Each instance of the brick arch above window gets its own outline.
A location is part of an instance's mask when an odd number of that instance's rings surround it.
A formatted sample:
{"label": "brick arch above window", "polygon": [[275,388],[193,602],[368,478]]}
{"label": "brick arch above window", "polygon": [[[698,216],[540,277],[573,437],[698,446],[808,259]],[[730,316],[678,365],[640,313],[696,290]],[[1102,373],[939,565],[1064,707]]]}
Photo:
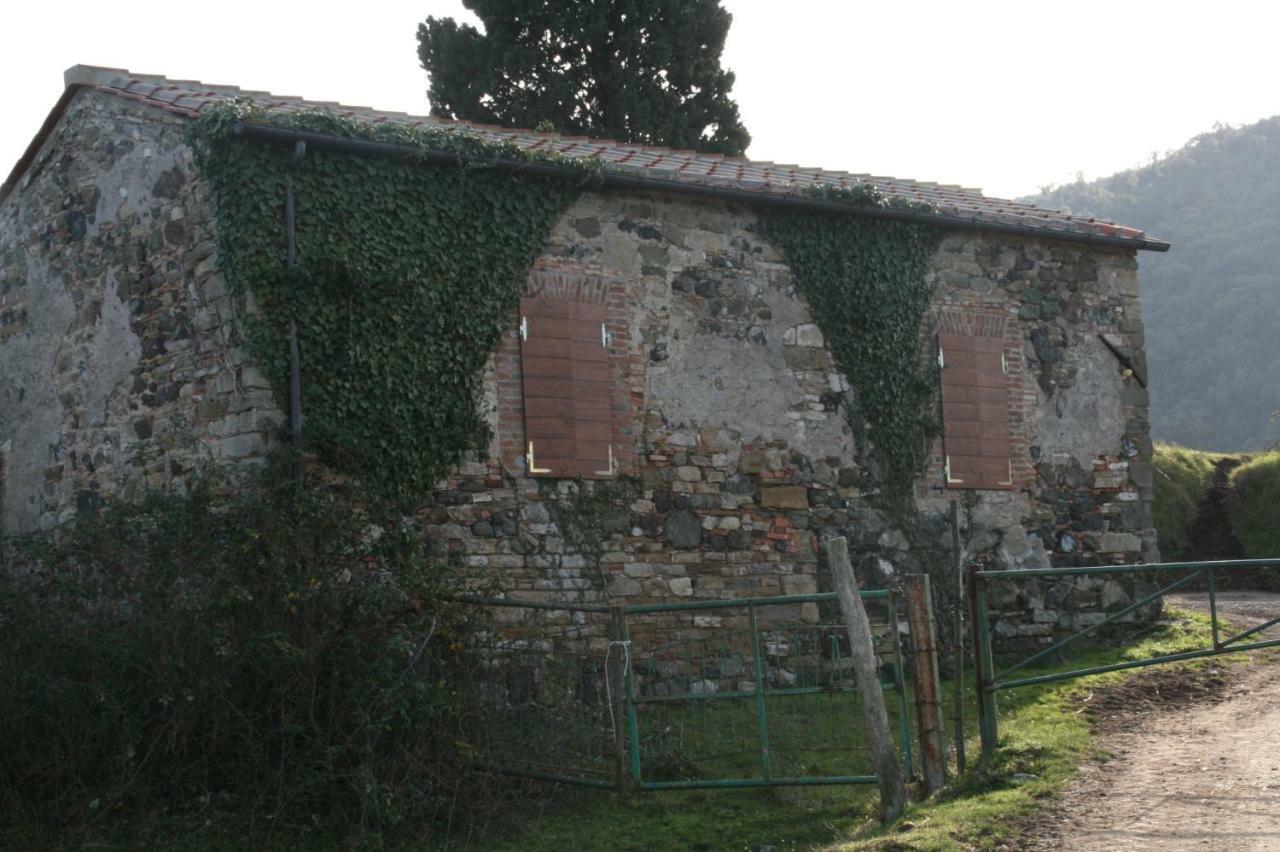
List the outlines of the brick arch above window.
{"label": "brick arch above window", "polygon": [[938,314],[938,329],[940,336],[945,334],[998,339],[1004,340],[1009,323],[1009,317],[1006,313],[986,312],[979,312],[975,310],[946,310]]}
{"label": "brick arch above window", "polygon": [[605,305],[608,299],[609,287],[604,278],[598,275],[590,275],[561,271],[534,271],[525,282],[524,296],[542,298],[548,300],[580,302],[592,304]]}

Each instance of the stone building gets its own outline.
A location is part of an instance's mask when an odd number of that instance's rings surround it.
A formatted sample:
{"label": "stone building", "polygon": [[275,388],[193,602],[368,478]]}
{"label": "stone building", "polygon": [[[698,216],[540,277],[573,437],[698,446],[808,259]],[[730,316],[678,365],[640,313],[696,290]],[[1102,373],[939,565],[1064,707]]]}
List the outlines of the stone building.
{"label": "stone building", "polygon": [[[495,438],[486,458],[463,463],[423,504],[431,535],[520,594],[558,600],[672,600],[813,592],[822,584],[817,544],[823,535],[846,534],[873,583],[947,559],[949,506],[963,501],[967,553],[1006,568],[1158,560],[1150,513],[1152,471],[1136,252],[1168,247],[1133,229],[986,197],[976,190],[495,128],[480,133],[525,147],[604,159],[607,171],[633,181],[586,191],[559,223],[529,276],[527,310],[601,323],[612,391],[602,457],[552,462],[525,433],[531,419],[521,317],[515,316],[488,368],[484,390]],[[134,498],[148,489],[183,490],[207,461],[254,464],[282,437],[287,405],[233,334],[237,312],[214,251],[215,213],[183,128],[208,105],[240,96],[281,112],[315,106],[294,98],[80,66],[67,71],[65,93],[0,191],[0,528],[8,534],[50,529],[109,500]],[[848,389],[782,255],[757,228],[760,205],[791,197],[806,185],[871,185],[887,196],[932,205],[909,215],[945,231],[926,273],[935,286],[926,351],[934,358],[941,339],[943,386],[967,366],[1000,376],[967,414],[963,392],[942,404],[947,430],[915,488],[919,521],[909,537],[861,491],[848,422],[833,402]],[[568,476],[627,477],[637,488],[602,524],[604,538],[592,553],[567,541],[554,509]],[[1078,587],[1024,593],[1025,636],[1071,625],[1070,604],[1115,604],[1126,592],[1082,581]],[[368,121],[448,126],[441,120],[321,104]],[[981,433],[950,429],[961,421],[985,424]]]}

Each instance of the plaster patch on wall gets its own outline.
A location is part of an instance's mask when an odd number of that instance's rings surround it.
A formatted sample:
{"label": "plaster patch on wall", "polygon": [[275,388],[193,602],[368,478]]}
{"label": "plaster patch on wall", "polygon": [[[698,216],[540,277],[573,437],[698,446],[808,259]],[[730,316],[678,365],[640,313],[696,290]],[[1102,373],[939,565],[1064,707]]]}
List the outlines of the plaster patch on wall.
{"label": "plaster patch on wall", "polygon": [[141,343],[131,328],[129,308],[118,295],[119,290],[113,271],[108,270],[99,317],[84,351],[82,380],[77,384],[81,391],[81,403],[87,411],[89,426],[102,426],[107,423],[109,405],[130,378],[142,355]]}
{"label": "plaster patch on wall", "polygon": [[[854,447],[843,416],[828,414],[807,419],[811,403],[785,359],[782,342],[787,329],[813,322],[807,308],[795,293],[778,286],[767,286],[758,294],[771,311],[763,343],[699,330],[694,312],[674,301],[670,325],[669,360],[648,370],[649,399],[660,406],[664,416],[672,424],[728,429],[739,435],[743,443],[781,441],[810,456],[852,458]],[[751,293],[755,288],[752,282],[742,282],[742,292]]]}
{"label": "plaster patch on wall", "polygon": [[39,489],[44,480],[44,471],[58,456],[64,413],[55,372],[55,363],[77,314],[74,300],[66,285],[35,252],[28,251],[25,260],[26,271],[24,293],[29,324],[27,330],[11,337],[0,348],[4,368],[0,372],[0,431],[10,442],[9,461],[4,482],[5,493],[0,498],[0,524],[6,531],[22,533],[36,530],[41,516],[41,497]]}
{"label": "plaster patch on wall", "polygon": [[1090,469],[1099,452],[1116,446],[1124,432],[1121,402],[1122,379],[1114,361],[1101,342],[1093,338],[1087,338],[1076,347],[1089,348],[1088,356],[1074,358],[1078,377],[1072,386],[1059,388],[1052,400],[1047,400],[1039,389],[1037,403],[1032,409],[1032,442],[1041,448],[1041,458],[1056,464],[1073,458],[1086,470]]}
{"label": "plaster patch on wall", "polygon": [[[496,352],[490,354],[483,369],[484,380],[481,387],[480,402],[485,422],[489,429],[489,441],[486,448],[486,455],[495,458],[501,457],[501,450],[502,427],[499,414],[499,406],[496,357]],[[510,330],[503,333],[510,334]]]}
{"label": "plaster patch on wall", "polygon": [[[98,237],[102,225],[130,219],[146,222],[158,200],[162,203],[171,199],[186,177],[176,168],[179,157],[173,149],[163,149],[144,144],[139,139],[134,150],[114,161],[108,170],[100,174],[94,182],[98,194],[92,221],[88,225],[87,236],[91,239]],[[163,216],[171,216],[177,208],[167,207],[161,211]],[[166,180],[172,185],[172,191],[165,191]],[[133,136],[138,137],[136,129]]]}

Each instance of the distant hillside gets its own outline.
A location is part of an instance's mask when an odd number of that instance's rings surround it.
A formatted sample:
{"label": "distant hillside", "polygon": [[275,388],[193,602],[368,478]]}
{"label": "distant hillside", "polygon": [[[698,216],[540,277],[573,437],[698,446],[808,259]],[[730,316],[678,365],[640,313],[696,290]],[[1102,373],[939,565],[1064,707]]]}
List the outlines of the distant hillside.
{"label": "distant hillside", "polygon": [[1148,166],[1089,183],[1070,184],[1027,199],[1032,203],[1116,220],[1172,242],[1173,248],[1165,255],[1142,252],[1139,257],[1150,372],[1153,435],[1158,439],[1203,449],[1229,452],[1265,449],[1280,439],[1280,423],[1269,416],[1280,407],[1280,116],[1244,128],[1218,130],[1198,136],[1179,151]]}

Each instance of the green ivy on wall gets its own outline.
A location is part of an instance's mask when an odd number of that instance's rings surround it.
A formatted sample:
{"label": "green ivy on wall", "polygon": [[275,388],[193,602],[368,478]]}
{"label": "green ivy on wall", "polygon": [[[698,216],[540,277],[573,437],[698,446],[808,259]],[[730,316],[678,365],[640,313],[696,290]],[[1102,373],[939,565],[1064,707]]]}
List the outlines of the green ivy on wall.
{"label": "green ivy on wall", "polygon": [[[408,506],[421,499],[469,449],[484,449],[490,436],[480,403],[482,367],[514,317],[524,279],[558,218],[599,173],[598,163],[535,156],[464,133],[361,122],[324,112],[267,113],[244,101],[206,109],[190,130],[199,168],[212,187],[220,263],[243,308],[245,335],[257,361],[285,404],[289,365],[287,340],[290,317],[299,321],[305,446],[337,470],[357,478],[375,495]],[[372,157],[314,149],[293,163],[289,147],[247,140],[230,131],[241,121],[511,160],[549,160],[574,167],[576,178],[528,176],[492,167],[431,164],[418,157]],[[286,173],[291,173],[295,194],[297,261],[293,271],[285,271],[284,205]]]}
{"label": "green ivy on wall", "polygon": [[[928,261],[942,235],[936,228],[912,222],[774,207],[763,216],[766,235],[783,251],[797,284],[853,392],[844,405],[861,460],[882,505],[903,520],[910,518],[914,482],[927,463],[929,445],[939,429],[936,411],[937,366],[921,353],[922,334],[934,287],[926,278]],[[929,210],[928,206],[884,198],[873,186],[861,185],[850,189],[824,188],[813,193],[819,197],[847,202],[852,206]]]}
{"label": "green ivy on wall", "polygon": [[[288,382],[288,326],[296,317],[300,336],[305,445],[336,469],[360,479],[373,493],[407,506],[421,499],[468,450],[484,448],[490,439],[480,400],[483,365],[514,316],[523,282],[559,216],[600,173],[600,164],[536,155],[460,132],[363,122],[325,112],[270,113],[243,101],[207,108],[190,129],[199,167],[212,188],[220,263],[244,310],[243,328],[256,360],[283,398]],[[774,209],[765,214],[766,233],[783,251],[840,367],[854,390],[847,412],[866,468],[888,504],[904,505],[938,425],[931,404],[937,379],[919,352],[920,335],[932,291],[924,272],[940,232],[926,225],[843,214]],[[288,147],[251,141],[231,132],[242,121],[508,160],[547,160],[571,167],[577,178],[531,176],[493,167],[442,165],[414,157],[371,157],[314,149],[294,163]],[[817,191],[820,196],[863,207],[905,206],[868,186]],[[298,264],[285,270],[284,204],[286,173],[293,176]]]}

